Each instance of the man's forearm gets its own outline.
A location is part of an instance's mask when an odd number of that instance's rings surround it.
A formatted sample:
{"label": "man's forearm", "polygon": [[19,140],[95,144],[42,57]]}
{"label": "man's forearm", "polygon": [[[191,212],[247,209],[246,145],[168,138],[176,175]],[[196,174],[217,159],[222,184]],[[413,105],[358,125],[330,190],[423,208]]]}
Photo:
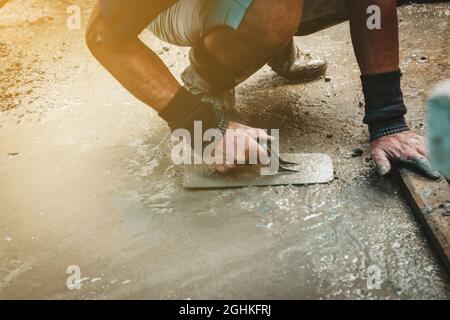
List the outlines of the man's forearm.
{"label": "man's forearm", "polygon": [[[364,123],[368,124],[371,142],[381,137],[409,130],[404,118],[407,111],[403,98],[401,87],[401,72],[399,68],[399,45],[397,12],[395,0],[346,0],[350,23],[352,39],[355,53],[361,72],[362,87],[365,99],[365,112]],[[381,27],[373,29],[367,25],[368,9],[373,5],[379,9]]]}
{"label": "man's forearm", "polygon": [[180,85],[157,55],[134,35],[123,37],[100,12],[98,4],[96,5],[88,25],[86,36],[86,40],[89,48],[93,54],[106,69],[126,88],[134,95],[157,111],[160,117],[165,120],[172,131],[179,129],[187,130],[191,135],[195,133],[195,124],[201,122],[203,130],[218,129],[223,133],[228,129],[229,122],[224,111],[214,107],[211,103],[203,101],[201,97],[193,94],[180,86]]}
{"label": "man's forearm", "polygon": [[113,52],[101,49],[95,51],[95,56],[106,69],[131,93],[136,97],[159,112],[168,104],[175,95],[179,89],[180,85],[156,54],[139,41],[127,44],[127,48],[123,49],[118,52]]}
{"label": "man's forearm", "polygon": [[[396,4],[396,0],[346,0],[347,9],[349,16],[352,40],[355,53],[362,75],[377,74],[394,71],[399,69],[399,47],[398,22]],[[380,8],[381,18],[381,29],[369,29],[367,26],[367,20],[369,16],[367,10],[370,5],[376,5]]]}
{"label": "man's forearm", "polygon": [[110,34],[110,28],[98,12],[98,8],[96,8],[89,23],[87,35],[87,43],[92,53],[105,68],[129,91],[136,97],[159,112],[169,103],[179,90],[180,85],[157,55],[136,37],[125,42],[119,42],[117,38],[113,38]]}

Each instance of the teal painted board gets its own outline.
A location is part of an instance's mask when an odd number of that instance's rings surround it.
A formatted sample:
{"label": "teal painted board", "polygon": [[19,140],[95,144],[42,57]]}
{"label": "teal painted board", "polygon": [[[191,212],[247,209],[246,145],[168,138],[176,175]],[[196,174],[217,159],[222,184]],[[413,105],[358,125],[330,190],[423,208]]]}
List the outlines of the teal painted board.
{"label": "teal painted board", "polygon": [[450,80],[448,80],[438,85],[438,86],[431,94],[427,103],[427,111],[428,117],[427,122],[427,135],[430,159],[433,167],[439,171],[448,179],[450,179]]}

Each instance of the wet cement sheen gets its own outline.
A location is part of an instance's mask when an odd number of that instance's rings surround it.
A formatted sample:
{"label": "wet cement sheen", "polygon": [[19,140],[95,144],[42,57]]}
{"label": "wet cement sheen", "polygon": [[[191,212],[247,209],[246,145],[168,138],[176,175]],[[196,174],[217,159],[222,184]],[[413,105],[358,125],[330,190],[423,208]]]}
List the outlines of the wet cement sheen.
{"label": "wet cement sheen", "polygon": [[[8,110],[0,113],[0,290],[0,298],[67,298],[90,299],[121,298],[322,298],[403,299],[407,298],[448,299],[450,295],[448,280],[393,181],[376,177],[366,152],[362,157],[351,157],[354,148],[367,149],[367,134],[361,122],[363,116],[358,76],[346,24],[307,38],[296,39],[302,46],[325,55],[330,62],[330,82],[320,81],[302,85],[288,84],[265,68],[239,88],[238,107],[250,124],[269,128],[282,124],[282,152],[317,152],[329,154],[334,162],[337,179],[331,184],[312,186],[254,187],[230,190],[186,191],[181,186],[183,169],[172,165],[169,160],[170,144],[167,127],[154,113],[128,95],[90,56],[84,46],[82,31],[65,30],[65,6],[51,1],[31,0],[26,14],[18,15],[13,6],[25,6],[16,0],[3,8],[0,20],[2,54],[0,61],[2,68],[18,61],[37,81],[32,93],[24,89],[19,100],[8,98]],[[439,80],[448,76],[448,25],[450,5],[431,5],[401,8],[402,62],[405,95],[410,110],[409,119],[417,130],[423,131],[425,93]],[[142,38],[154,47],[178,77],[187,62],[186,51],[161,43],[146,33]],[[82,286],[80,290],[67,290],[65,269],[72,264],[81,267]],[[367,285],[370,265],[381,270],[380,289],[370,289]],[[25,20],[48,15],[55,19],[40,24],[30,24]],[[81,5],[85,19],[92,1],[72,1]],[[8,78],[25,79],[13,70]]]}

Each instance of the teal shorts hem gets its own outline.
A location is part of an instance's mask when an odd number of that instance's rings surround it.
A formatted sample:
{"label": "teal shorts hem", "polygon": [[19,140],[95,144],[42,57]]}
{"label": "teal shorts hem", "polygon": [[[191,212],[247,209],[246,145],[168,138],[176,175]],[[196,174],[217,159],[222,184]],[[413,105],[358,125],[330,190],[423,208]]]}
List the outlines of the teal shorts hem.
{"label": "teal shorts hem", "polygon": [[248,9],[254,1],[252,0],[233,0],[231,1],[216,1],[212,6],[209,11],[209,18],[208,18],[210,26],[208,27],[213,27],[223,25],[231,27],[233,30],[237,30],[243,20]]}

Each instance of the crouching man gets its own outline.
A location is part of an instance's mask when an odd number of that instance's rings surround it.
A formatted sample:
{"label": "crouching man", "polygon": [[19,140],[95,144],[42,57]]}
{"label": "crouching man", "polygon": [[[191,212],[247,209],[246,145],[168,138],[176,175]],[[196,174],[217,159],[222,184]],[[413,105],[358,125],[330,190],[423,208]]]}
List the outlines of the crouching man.
{"label": "crouching man", "polygon": [[[352,40],[361,73],[361,80],[366,103],[364,121],[368,126],[371,142],[371,154],[380,175],[386,175],[391,169],[392,163],[397,162],[413,165],[430,177],[436,177],[428,162],[424,137],[409,130],[404,118],[406,111],[400,84],[398,29],[396,0],[164,0],[153,2],[142,0],[99,0],[94,9],[87,31],[87,43],[92,53],[112,75],[134,95],[157,111],[173,131],[181,128],[193,133],[194,123],[201,120],[203,130],[217,128],[224,134],[223,145],[227,145],[226,136],[227,129],[241,129],[236,140],[251,141],[245,145],[247,155],[263,151],[258,141],[262,139],[270,140],[263,130],[248,127],[229,119],[234,102],[234,88],[268,63],[277,73],[289,79],[307,79],[322,74],[326,68],[326,62],[300,54],[292,39],[294,35],[310,34],[346,20],[350,21]],[[138,36],[146,26],[162,40],[176,45],[192,47],[190,54],[191,65],[184,71],[182,77],[185,87],[181,86],[154,52],[139,40]],[[366,26],[367,9],[371,4],[380,7],[382,28],[378,30],[371,30]],[[235,167],[235,162],[217,165],[217,170],[225,172]],[[226,154],[226,147],[218,151]]]}

